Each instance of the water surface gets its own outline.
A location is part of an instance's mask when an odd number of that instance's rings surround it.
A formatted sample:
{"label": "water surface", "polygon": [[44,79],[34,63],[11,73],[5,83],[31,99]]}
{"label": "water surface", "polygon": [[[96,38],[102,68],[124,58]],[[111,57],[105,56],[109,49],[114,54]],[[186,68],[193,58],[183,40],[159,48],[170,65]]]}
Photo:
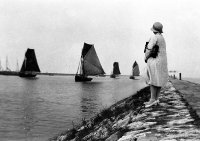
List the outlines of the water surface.
{"label": "water surface", "polygon": [[1,141],[13,140],[28,141],[38,141],[45,140],[67,129],[72,127],[72,122],[78,124],[83,119],[88,119],[92,117],[102,109],[111,105],[120,100],[134,94],[138,90],[146,86],[143,80],[132,80],[127,77],[122,77],[118,79],[112,79],[108,77],[95,77],[93,81],[84,83],[74,82],[74,76],[39,76],[35,79],[29,79],[12,76],[0,76],[0,137]]}
{"label": "water surface", "polygon": [[186,80],[191,82],[200,84],[200,78],[195,78],[185,77],[187,78],[183,78],[183,80]]}

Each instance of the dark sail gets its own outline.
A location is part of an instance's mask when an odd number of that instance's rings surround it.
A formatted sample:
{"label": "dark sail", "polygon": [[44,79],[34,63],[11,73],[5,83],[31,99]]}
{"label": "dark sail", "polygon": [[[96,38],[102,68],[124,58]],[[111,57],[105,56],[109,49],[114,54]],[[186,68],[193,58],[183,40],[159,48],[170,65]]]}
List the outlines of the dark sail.
{"label": "dark sail", "polygon": [[40,71],[37,61],[34,49],[30,49],[28,48],[25,54],[25,56],[20,72],[30,71],[39,72],[40,72]]}
{"label": "dark sail", "polygon": [[113,74],[117,75],[121,74],[119,68],[119,63],[118,62],[114,62],[113,65]]}
{"label": "dark sail", "polygon": [[135,61],[133,65],[133,68],[137,66],[138,65],[136,61]]}
{"label": "dark sail", "polygon": [[84,59],[85,56],[93,46],[93,45],[85,43],[84,44],[82,51],[82,56]]}
{"label": "dark sail", "polygon": [[[75,77],[75,81],[78,82],[86,81],[90,81],[93,79],[86,76],[90,76],[101,75],[105,74],[105,73],[102,67],[96,52],[94,46],[94,45],[89,44],[85,43],[84,44],[81,55],[80,67],[78,67],[77,73]],[[78,69],[80,73],[78,75]]]}
{"label": "dark sail", "polygon": [[135,61],[133,65],[132,72],[132,76],[139,76],[140,74],[139,67],[136,61]]}
{"label": "dark sail", "polygon": [[89,45],[91,44],[84,43],[84,46],[82,52],[83,63],[82,66],[83,74],[86,75],[96,75],[105,74],[105,73],[102,67],[98,57],[95,50],[94,45]]}

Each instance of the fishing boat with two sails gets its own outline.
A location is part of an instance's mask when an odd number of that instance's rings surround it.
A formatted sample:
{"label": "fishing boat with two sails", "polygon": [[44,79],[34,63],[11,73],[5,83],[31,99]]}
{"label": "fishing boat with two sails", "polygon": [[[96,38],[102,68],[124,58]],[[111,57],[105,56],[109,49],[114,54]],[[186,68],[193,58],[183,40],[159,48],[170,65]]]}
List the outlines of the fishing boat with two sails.
{"label": "fishing boat with two sails", "polygon": [[119,67],[119,63],[118,62],[114,62],[113,65],[113,70],[110,76],[111,78],[115,78],[119,76],[121,73]]}
{"label": "fishing boat with two sails", "polygon": [[5,69],[3,68],[1,64],[1,59],[0,62],[0,75],[7,75],[14,76],[18,76],[18,71],[16,70],[17,71],[12,71],[9,66],[8,58],[6,55],[6,61],[5,65],[6,63]]}
{"label": "fishing boat with two sails", "polygon": [[30,49],[28,48],[25,54],[24,60],[20,71],[19,74],[20,77],[35,77],[40,71],[40,69],[38,65],[34,49]]}
{"label": "fishing boat with two sails", "polygon": [[75,82],[80,82],[91,81],[92,79],[93,78],[87,76],[97,76],[104,75],[105,73],[102,67],[96,52],[93,44],[89,44],[85,43],[84,44],[81,55],[80,62],[78,67],[77,72],[75,76]]}
{"label": "fishing boat with two sails", "polygon": [[6,64],[5,62],[6,65],[4,70],[2,66],[1,65],[1,61],[0,64],[0,70],[4,72],[5,72],[5,75],[8,71],[8,73],[12,71],[11,70],[9,66],[8,57],[7,55],[6,58]]}
{"label": "fishing boat with two sails", "polygon": [[135,76],[139,76],[140,75],[139,66],[136,61],[135,61],[132,67],[132,73],[130,77],[128,78],[133,79],[135,79]]}

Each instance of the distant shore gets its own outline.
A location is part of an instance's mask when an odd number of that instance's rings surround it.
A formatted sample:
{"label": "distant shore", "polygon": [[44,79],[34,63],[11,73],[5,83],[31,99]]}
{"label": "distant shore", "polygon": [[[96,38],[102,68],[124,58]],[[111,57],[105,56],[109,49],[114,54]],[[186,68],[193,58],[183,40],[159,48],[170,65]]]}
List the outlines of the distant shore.
{"label": "distant shore", "polygon": [[[67,73],[54,73],[42,72],[37,74],[37,75],[41,75],[56,76],[74,76],[77,74]],[[19,76],[19,72],[15,71],[0,71],[0,75],[6,75],[15,76]],[[111,75],[102,75],[100,76],[97,77],[104,77],[109,76]],[[130,76],[128,75],[119,75],[122,76]]]}
{"label": "distant shore", "polygon": [[[195,110],[188,103],[183,94],[180,90],[175,89],[174,82],[170,80],[165,88],[162,89],[160,98],[160,102],[159,106],[147,108],[144,107],[144,102],[148,101],[150,97],[150,92],[149,87],[144,88],[139,91],[135,94],[125,99],[118,102],[107,109],[105,109],[94,117],[87,121],[83,120],[81,124],[76,126],[76,125],[71,129],[69,129],[60,134],[49,139],[49,141],[102,141],[122,141],[142,139],[163,140],[170,140],[177,141],[181,139],[193,139],[200,140],[200,119]],[[176,85],[179,84],[181,85],[182,81],[176,80]],[[200,85],[198,85],[199,91],[200,94]],[[190,83],[190,81],[188,85],[189,87]]]}
{"label": "distant shore", "polygon": [[38,73],[38,75],[47,75],[52,76],[56,75],[65,76],[74,76],[76,74],[72,74],[62,73]]}
{"label": "distant shore", "polygon": [[17,76],[19,75],[19,72],[15,71],[0,71],[0,75],[4,75]]}
{"label": "distant shore", "polygon": [[[45,72],[47,73],[38,73],[38,75],[47,75],[52,76],[56,75],[67,76],[73,76],[76,74],[72,74],[60,73],[49,73]],[[8,75],[15,76],[19,76],[19,72],[15,71],[0,71],[0,75]]]}

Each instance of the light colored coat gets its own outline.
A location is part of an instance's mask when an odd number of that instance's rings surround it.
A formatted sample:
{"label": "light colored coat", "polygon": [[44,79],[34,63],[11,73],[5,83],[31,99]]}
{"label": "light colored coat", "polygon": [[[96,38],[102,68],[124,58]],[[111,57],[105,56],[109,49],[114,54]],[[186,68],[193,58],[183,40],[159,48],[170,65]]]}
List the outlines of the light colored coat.
{"label": "light colored coat", "polygon": [[152,57],[147,60],[147,68],[148,84],[160,87],[163,87],[166,83],[168,79],[168,71],[167,62],[166,45],[165,40],[161,33],[157,33],[151,37],[149,41],[148,48],[146,51],[145,56],[146,57],[148,55],[150,51],[148,49],[152,49],[155,44],[157,44],[159,46],[159,50],[158,55],[156,58],[152,58]]}

